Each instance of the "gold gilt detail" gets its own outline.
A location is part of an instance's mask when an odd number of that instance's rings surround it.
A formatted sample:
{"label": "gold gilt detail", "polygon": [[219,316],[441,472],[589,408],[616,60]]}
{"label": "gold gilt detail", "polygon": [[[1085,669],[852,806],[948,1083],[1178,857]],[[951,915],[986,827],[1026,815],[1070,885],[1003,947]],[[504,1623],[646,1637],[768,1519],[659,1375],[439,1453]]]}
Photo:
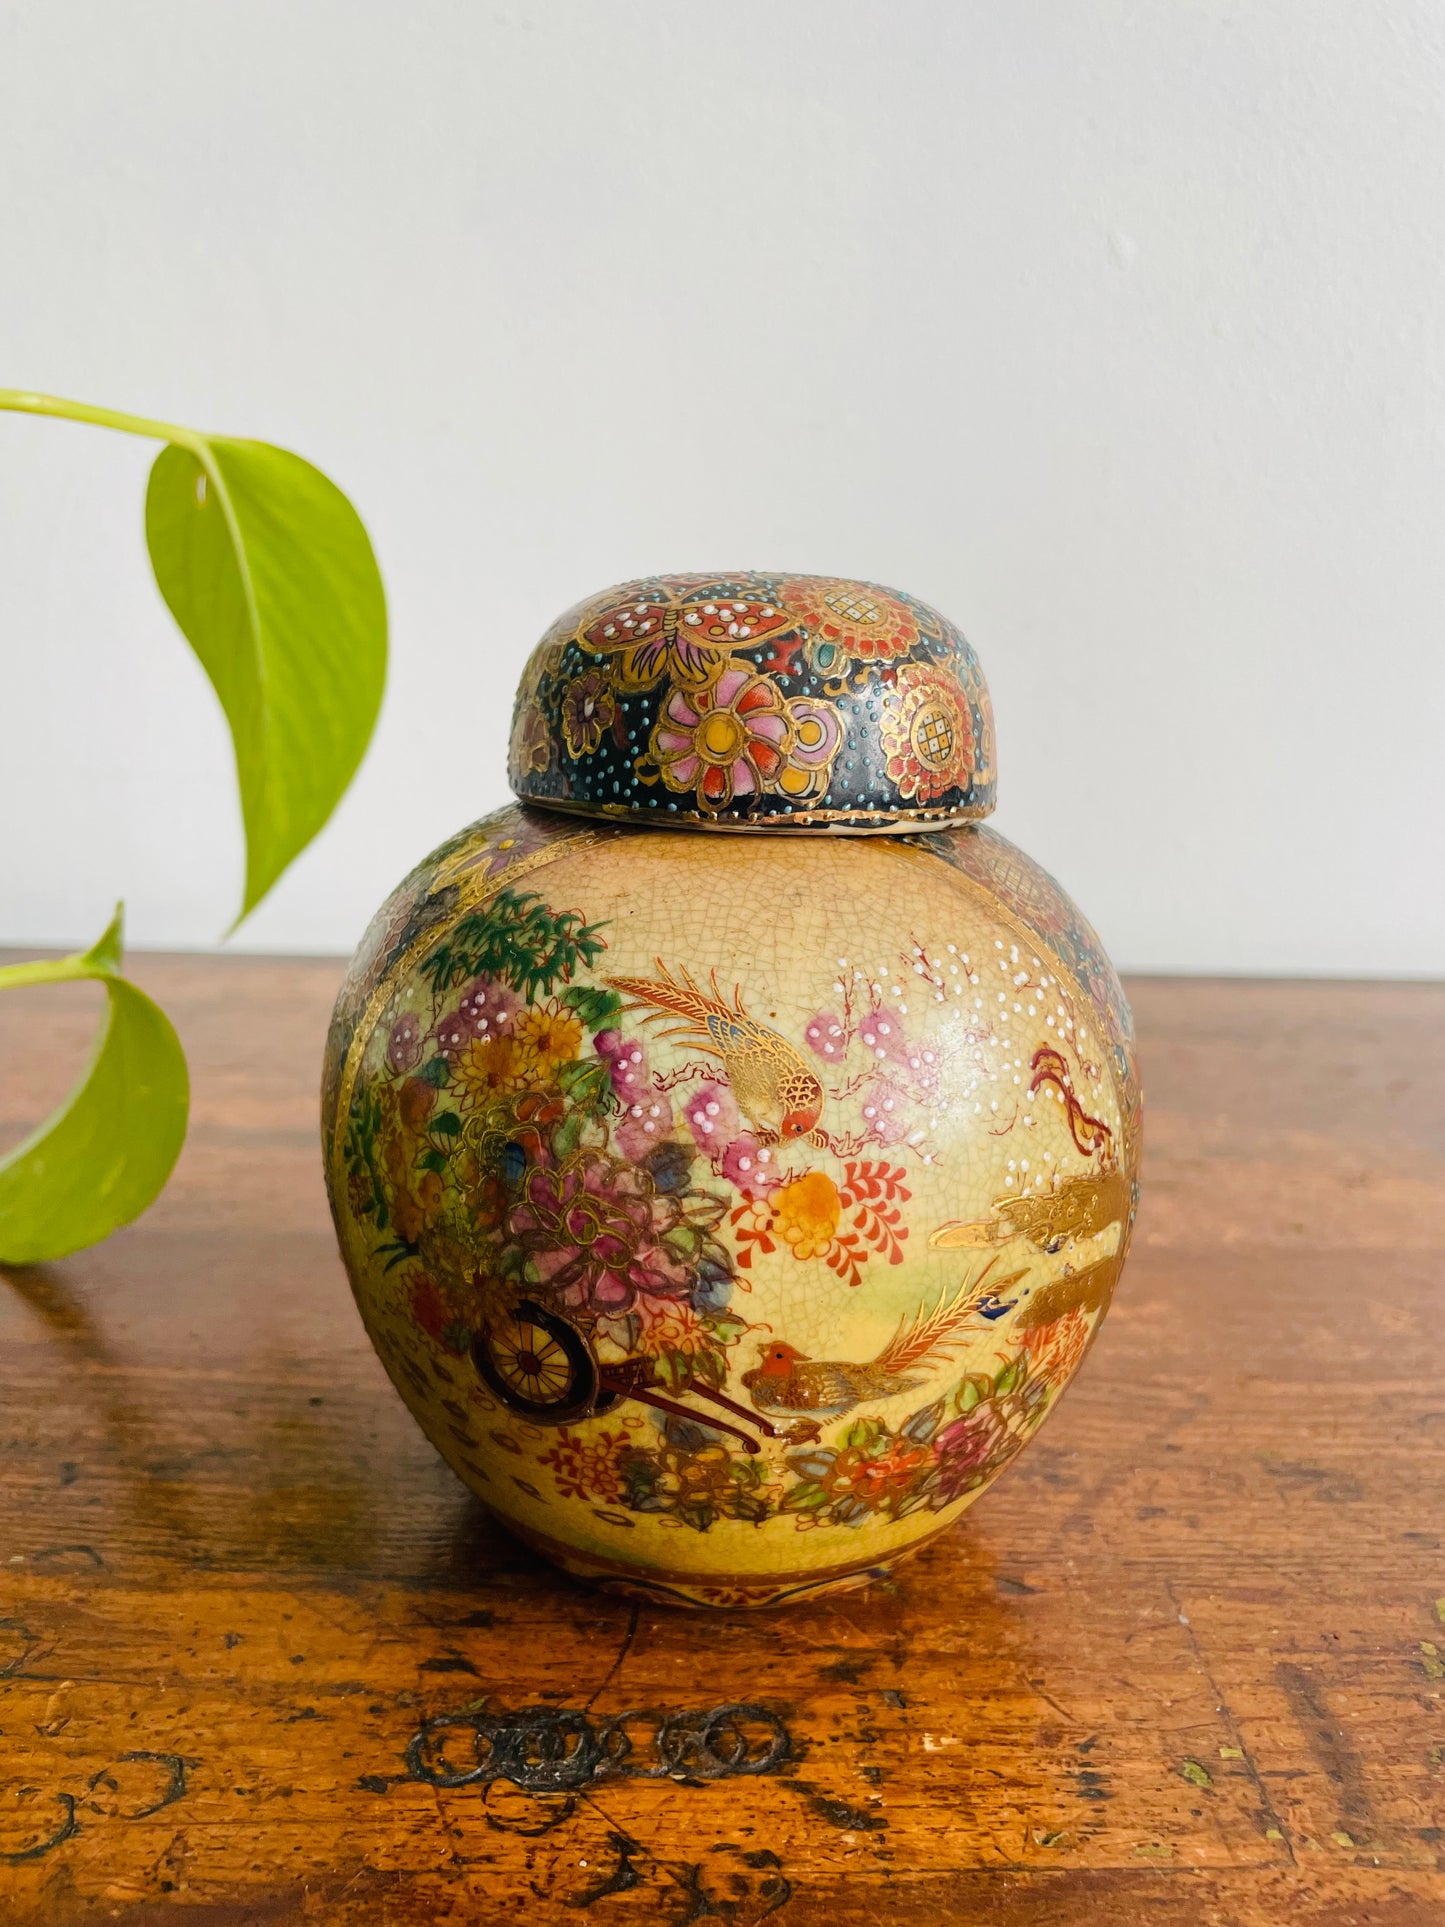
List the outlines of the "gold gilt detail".
{"label": "gold gilt detail", "polygon": [[1023,1196],[1007,1194],[992,1201],[993,1220],[979,1222],[951,1222],[938,1227],[930,1236],[930,1246],[944,1249],[989,1247],[1023,1236],[1040,1249],[1055,1249],[1065,1241],[1093,1236],[1117,1222],[1127,1222],[1131,1206],[1131,1186],[1127,1174],[1116,1168],[1098,1174],[1084,1173],[1062,1180],[1051,1192]]}

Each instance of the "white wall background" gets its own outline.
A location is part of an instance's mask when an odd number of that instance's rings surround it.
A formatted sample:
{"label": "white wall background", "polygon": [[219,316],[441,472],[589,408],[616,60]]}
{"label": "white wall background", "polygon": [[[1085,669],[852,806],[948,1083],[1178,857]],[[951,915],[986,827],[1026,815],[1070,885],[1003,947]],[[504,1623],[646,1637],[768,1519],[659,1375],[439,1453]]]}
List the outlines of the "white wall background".
{"label": "white wall background", "polygon": [[[505,720],[523,655],[550,616],[586,591],[648,570],[747,565],[852,573],[906,586],[952,613],[979,646],[1000,715],[1001,827],[1057,872],[1132,968],[1387,973],[1445,971],[1442,768],[1445,758],[1445,8],[1431,0],[491,0],[10,0],[0,8],[0,380],[290,445],[331,472],[367,517],[389,582],[394,667],[382,724],[361,777],[331,826],[235,941],[261,949],[349,949],[381,895],[437,839],[502,799]],[[227,737],[212,695],[150,585],[140,528],[149,445],[69,425],[0,416],[0,943],[88,940],[123,893],[137,944],[208,945],[239,899],[241,853]]]}

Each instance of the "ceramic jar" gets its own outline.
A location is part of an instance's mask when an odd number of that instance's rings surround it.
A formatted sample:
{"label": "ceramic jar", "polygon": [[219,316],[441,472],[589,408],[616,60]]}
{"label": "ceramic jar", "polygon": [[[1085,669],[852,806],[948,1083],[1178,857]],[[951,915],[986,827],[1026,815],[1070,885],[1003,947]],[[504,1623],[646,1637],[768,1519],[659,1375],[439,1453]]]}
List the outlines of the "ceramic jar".
{"label": "ceramic jar", "polygon": [[571,1572],[650,1598],[701,1605],[769,1605],[863,1582],[952,1524],[1019,1452],[1051,1410],[1097,1334],[1125,1258],[1137,1193],[1140,1101],[1126,1000],[1094,932],[1046,872],[978,820],[994,803],[993,724],[973,651],[946,620],[908,596],[857,582],[739,574],[635,581],[568,612],[544,637],[526,669],[515,713],[509,773],[522,802],[482,819],[427,858],[387,901],[362,942],[337,1002],[324,1076],[324,1150],[341,1249],[369,1335],[416,1420],[456,1472],[512,1531]]}

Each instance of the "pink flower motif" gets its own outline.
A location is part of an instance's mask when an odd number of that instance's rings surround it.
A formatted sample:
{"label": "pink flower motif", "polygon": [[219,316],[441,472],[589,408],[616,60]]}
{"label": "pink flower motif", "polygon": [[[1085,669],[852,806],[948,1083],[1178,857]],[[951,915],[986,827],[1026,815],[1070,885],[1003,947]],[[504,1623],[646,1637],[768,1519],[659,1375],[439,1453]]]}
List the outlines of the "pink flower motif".
{"label": "pink flower motif", "polygon": [[711,810],[726,808],[738,798],[773,788],[783,768],[794,730],[775,685],[749,668],[734,665],[724,670],[713,684],[697,687],[673,686],[653,731],[650,748],[668,788],[678,791],[695,791],[700,805]]}
{"label": "pink flower motif", "polygon": [[940,1472],[939,1492],[945,1504],[960,1495],[972,1485],[1000,1470],[1019,1450],[1024,1439],[1010,1433],[992,1400],[983,1402],[939,1432],[935,1445]]}
{"label": "pink flower motif", "polygon": [[387,1060],[391,1069],[399,1074],[412,1070],[422,1058],[422,1047],[420,1022],[414,1013],[407,1012],[398,1017],[391,1031],[387,1048]]}
{"label": "pink flower motif", "polygon": [[930,1093],[936,1089],[939,1081],[940,1065],[939,1053],[932,1039],[926,1038],[921,1045],[907,1048],[906,1057],[907,1065],[922,1093]]}
{"label": "pink flower motif", "polygon": [[455,1057],[470,1043],[475,1039],[476,1033],[470,1019],[456,1010],[448,1013],[439,1020],[436,1027],[436,1036],[440,1052],[449,1058]]}
{"label": "pink flower motif", "polygon": [[505,983],[486,978],[477,978],[464,992],[459,1000],[457,1016],[471,1026],[473,1035],[484,1038],[496,1034],[511,1022],[524,1001]]}
{"label": "pink flower motif", "polygon": [[665,1095],[657,1092],[644,1092],[636,1101],[628,1105],[614,1132],[615,1142],[625,1157],[638,1162],[644,1159],[667,1138],[672,1128],[673,1118],[671,1103]]}
{"label": "pink flower motif", "polygon": [[747,1196],[753,1198],[767,1197],[776,1188],[781,1180],[772,1170],[770,1149],[759,1145],[757,1139],[749,1134],[743,1134],[732,1140],[726,1147],[719,1167],[722,1175]]}
{"label": "pink flower motif", "polygon": [[533,1169],[523,1196],[508,1216],[508,1229],[528,1255],[535,1275],[573,1309],[602,1313],[627,1311],[639,1295],[677,1300],[688,1297],[694,1276],[664,1241],[682,1218],[678,1199],[658,1192],[648,1172],[594,1151],[558,1170]]}
{"label": "pink flower motif", "polygon": [[740,1123],[738,1108],[729,1087],[712,1082],[704,1082],[695,1088],[684,1103],[684,1114],[695,1141],[704,1153],[715,1160],[738,1134]]}
{"label": "pink flower motif", "polygon": [[902,1141],[907,1132],[901,1094],[895,1085],[882,1077],[872,1080],[861,1108],[871,1141],[884,1145],[889,1145]]}
{"label": "pink flower motif", "polygon": [[842,1022],[833,1012],[820,1012],[806,1025],[805,1038],[816,1054],[828,1061],[840,1061],[846,1056],[846,1040]]}
{"label": "pink flower motif", "polygon": [[643,1101],[651,1091],[651,1078],[642,1045],[626,1038],[618,1029],[608,1029],[597,1033],[594,1039],[594,1049],[607,1065],[614,1093],[623,1105],[628,1107]]}
{"label": "pink flower motif", "polygon": [[901,1020],[895,1013],[885,1008],[869,1011],[859,1022],[859,1037],[878,1060],[890,1059],[901,1064],[907,1064],[908,1053]]}

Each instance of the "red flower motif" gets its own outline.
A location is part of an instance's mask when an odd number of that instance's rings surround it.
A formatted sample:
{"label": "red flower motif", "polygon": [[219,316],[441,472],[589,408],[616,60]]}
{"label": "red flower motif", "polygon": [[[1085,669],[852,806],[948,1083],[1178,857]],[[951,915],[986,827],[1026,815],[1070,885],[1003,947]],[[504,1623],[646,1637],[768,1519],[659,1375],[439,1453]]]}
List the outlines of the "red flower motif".
{"label": "red flower motif", "polygon": [[1062,1317],[1044,1325],[1025,1330],[1022,1335],[1023,1344],[1029,1355],[1033,1371],[1056,1386],[1062,1387],[1076,1370],[1087,1348],[1090,1335],[1088,1320],[1081,1309],[1075,1306]]}
{"label": "red flower motif", "polygon": [[880,731],[887,760],[885,769],[903,797],[926,803],[956,788],[966,788],[971,780],[974,757],[974,732],[968,711],[950,680],[923,664],[909,664],[899,669],[892,684],[884,689]]}
{"label": "red flower motif", "polygon": [[892,661],[909,654],[923,634],[918,611],[887,591],[858,582],[806,577],[788,581],[781,594],[784,607],[808,626],[812,636],[845,655],[863,661]]}

